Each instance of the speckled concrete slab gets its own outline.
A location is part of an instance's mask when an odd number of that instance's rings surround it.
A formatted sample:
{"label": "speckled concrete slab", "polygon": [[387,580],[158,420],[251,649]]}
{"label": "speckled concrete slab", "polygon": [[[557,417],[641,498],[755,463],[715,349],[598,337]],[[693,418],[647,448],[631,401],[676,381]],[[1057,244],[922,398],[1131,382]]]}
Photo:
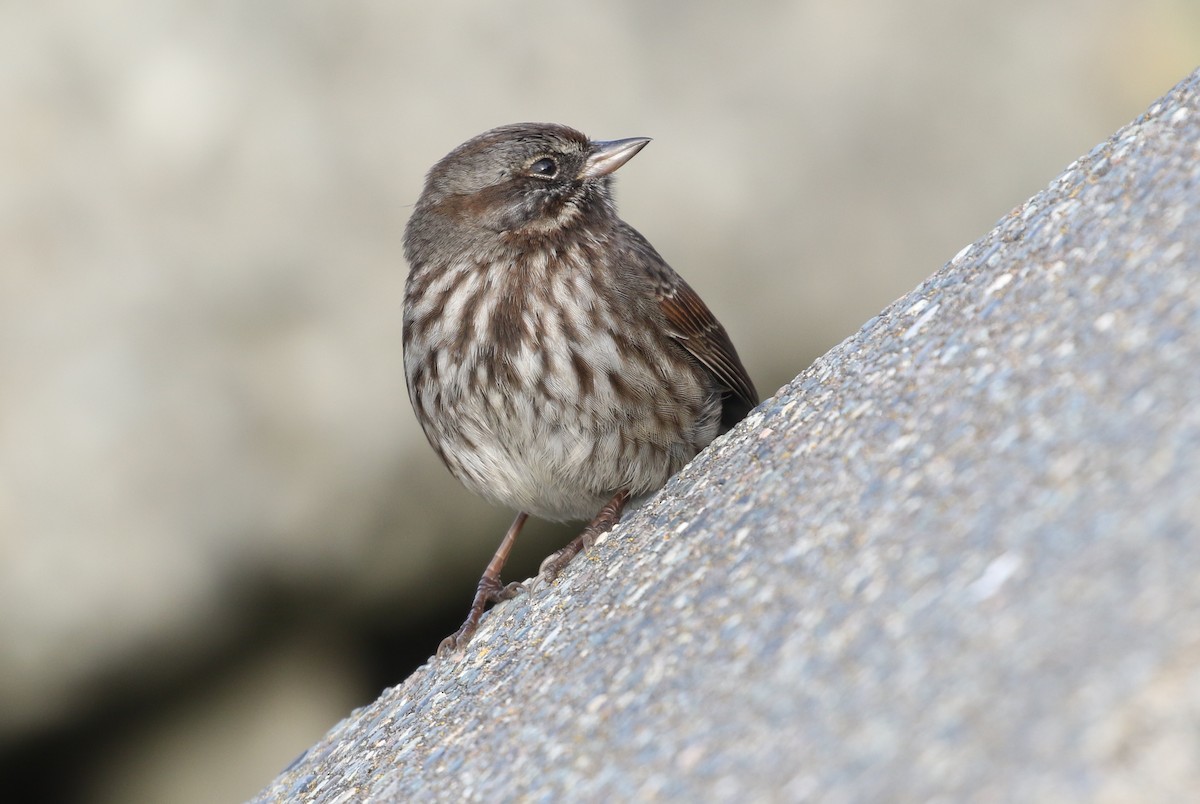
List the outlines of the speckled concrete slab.
{"label": "speckled concrete slab", "polygon": [[266,789],[259,801],[559,800],[870,801],[895,800],[1180,800],[1200,789],[1200,77],[1197,72],[1104,144],[1073,164],[1046,189],[811,367],[696,461],[551,586],[497,607],[464,654],[432,662],[341,723]]}

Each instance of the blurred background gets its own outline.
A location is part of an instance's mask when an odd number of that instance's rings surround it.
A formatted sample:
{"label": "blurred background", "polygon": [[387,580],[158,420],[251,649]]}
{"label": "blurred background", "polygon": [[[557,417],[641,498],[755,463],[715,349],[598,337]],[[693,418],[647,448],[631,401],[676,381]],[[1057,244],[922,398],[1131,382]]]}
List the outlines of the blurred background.
{"label": "blurred background", "polygon": [[[618,174],[620,210],[703,295],[729,330],[760,390],[767,396],[1151,103],[1200,63],[1200,7],[1192,0],[742,2],[466,3],[151,0],[0,3],[0,771],[41,800],[214,802],[245,800],[353,708],[403,680],[462,619],[480,572],[513,515],[473,499],[438,463],[417,428],[405,392],[401,350],[402,231],[427,169],[456,144],[494,125],[527,120],[566,122],[598,138],[650,135],[655,142]],[[528,528],[505,577],[524,579],[570,532],[542,525]]]}

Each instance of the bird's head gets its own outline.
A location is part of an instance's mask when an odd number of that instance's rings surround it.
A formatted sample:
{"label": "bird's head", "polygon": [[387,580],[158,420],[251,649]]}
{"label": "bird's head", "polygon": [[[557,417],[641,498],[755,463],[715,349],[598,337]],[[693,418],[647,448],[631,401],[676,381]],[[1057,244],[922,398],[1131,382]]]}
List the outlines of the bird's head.
{"label": "bird's head", "polygon": [[405,243],[410,261],[420,261],[422,249],[439,246],[438,241],[447,235],[474,240],[511,234],[550,235],[591,217],[614,215],[610,191],[611,174],[647,145],[649,138],[641,137],[598,142],[569,127],[552,124],[523,123],[496,128],[475,137],[454,149],[429,171],[423,191],[407,229]]}

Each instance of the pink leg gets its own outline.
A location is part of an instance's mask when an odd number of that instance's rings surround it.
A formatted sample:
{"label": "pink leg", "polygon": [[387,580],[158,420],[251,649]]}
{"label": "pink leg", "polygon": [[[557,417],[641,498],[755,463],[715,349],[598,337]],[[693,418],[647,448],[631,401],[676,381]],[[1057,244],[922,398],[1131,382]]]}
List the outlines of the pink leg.
{"label": "pink leg", "polygon": [[452,635],[443,640],[437,651],[437,656],[443,656],[466,645],[470,640],[477,628],[483,613],[488,603],[503,601],[511,598],[524,589],[523,585],[515,582],[505,586],[501,584],[500,574],[518,535],[529,515],[521,511],[513,522],[480,579],[475,596],[467,617],[460,628]]}
{"label": "pink leg", "polygon": [[591,547],[599,536],[611,529],[618,522],[630,496],[629,490],[620,490],[607,502],[596,516],[580,534],[565,547],[556,552],[542,562],[539,572],[539,581],[552,582],[577,554],[583,550]]}

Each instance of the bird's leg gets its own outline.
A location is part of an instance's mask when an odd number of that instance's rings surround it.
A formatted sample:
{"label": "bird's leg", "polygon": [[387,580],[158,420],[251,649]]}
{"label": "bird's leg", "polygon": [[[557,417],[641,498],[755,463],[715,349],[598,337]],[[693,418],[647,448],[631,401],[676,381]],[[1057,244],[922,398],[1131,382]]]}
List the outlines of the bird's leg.
{"label": "bird's leg", "polygon": [[502,585],[500,579],[500,574],[518,535],[528,517],[527,513],[521,512],[516,517],[489,563],[478,584],[475,596],[467,617],[460,628],[452,635],[444,639],[438,647],[437,656],[443,656],[468,643],[478,626],[483,613],[488,603],[507,600],[524,590],[524,585],[518,582]]}
{"label": "bird's leg", "polygon": [[581,533],[566,546],[546,558],[541,564],[538,579],[547,583],[552,582],[578,553],[591,547],[599,536],[609,530],[618,522],[630,496],[630,492],[624,489],[619,491],[602,507],[600,511]]}

